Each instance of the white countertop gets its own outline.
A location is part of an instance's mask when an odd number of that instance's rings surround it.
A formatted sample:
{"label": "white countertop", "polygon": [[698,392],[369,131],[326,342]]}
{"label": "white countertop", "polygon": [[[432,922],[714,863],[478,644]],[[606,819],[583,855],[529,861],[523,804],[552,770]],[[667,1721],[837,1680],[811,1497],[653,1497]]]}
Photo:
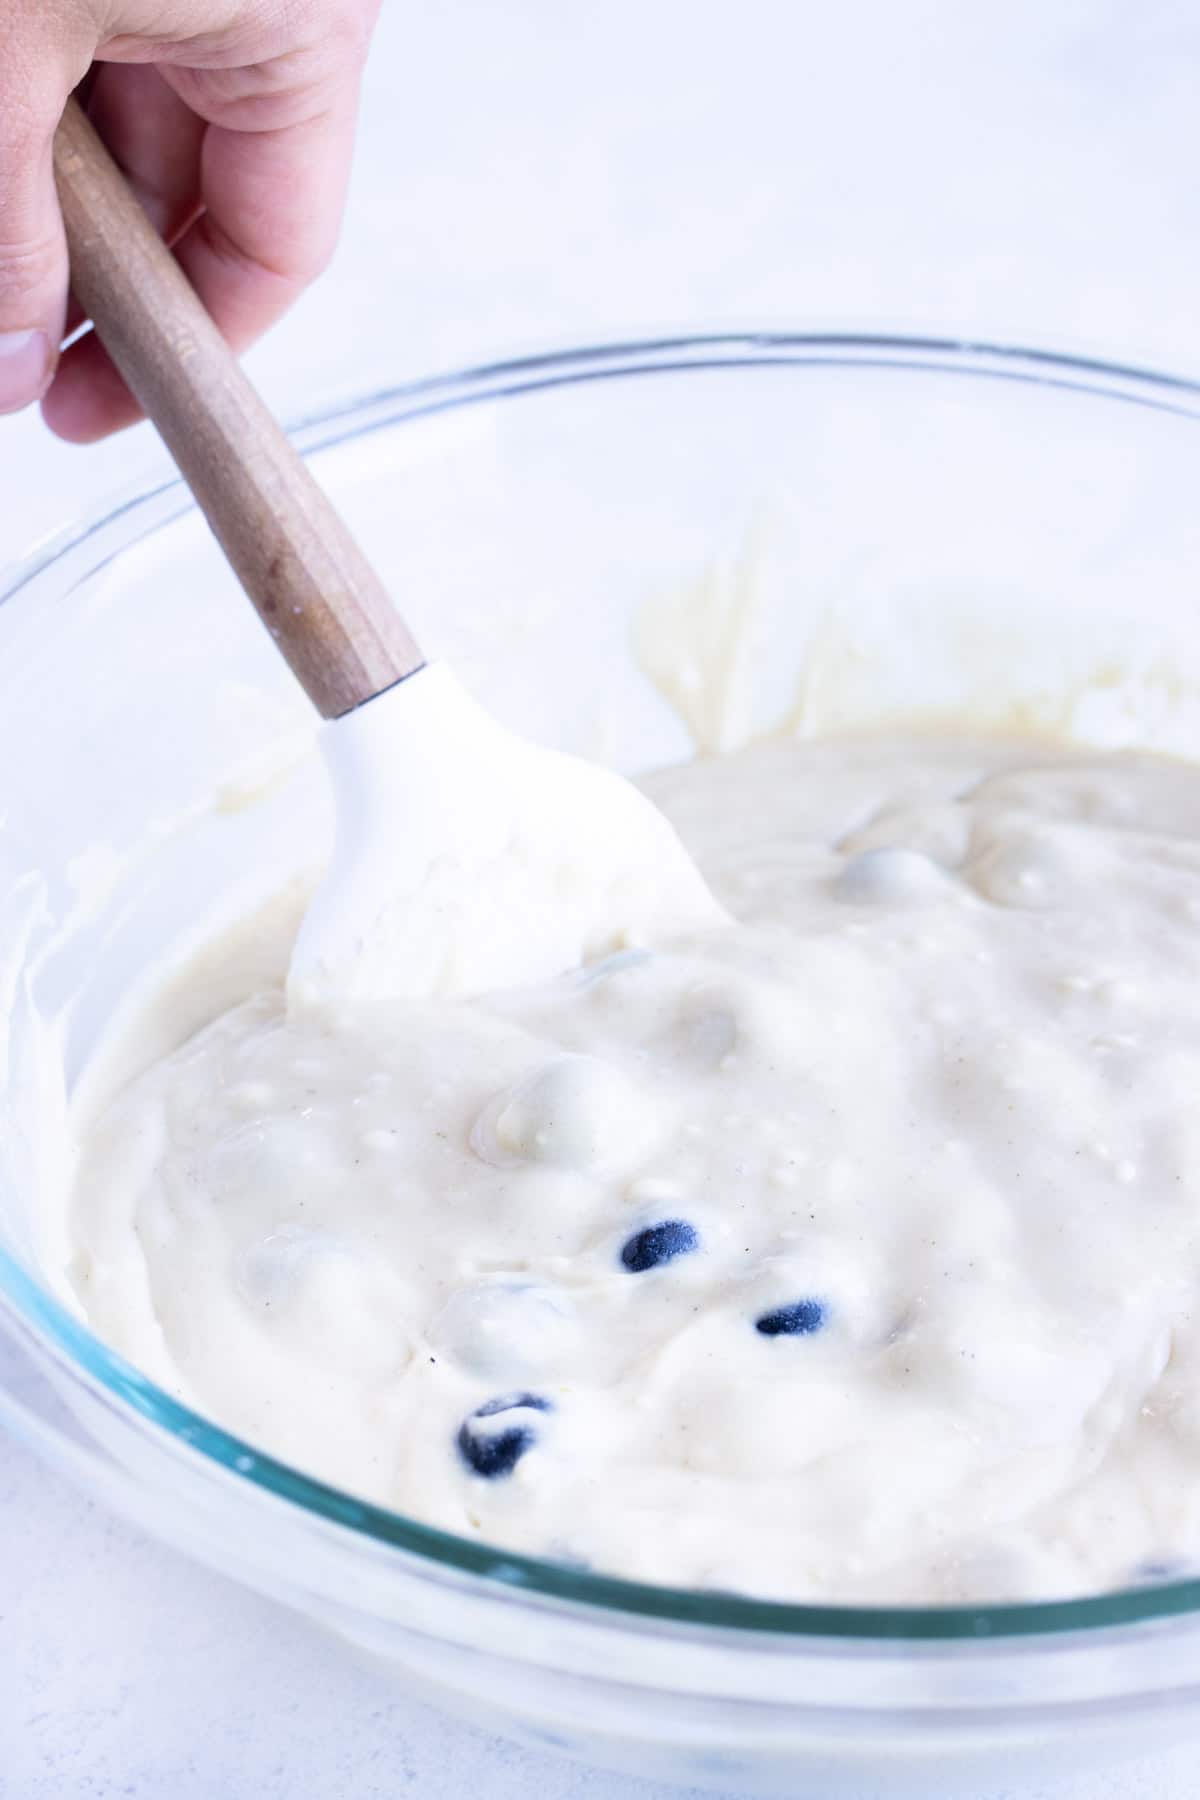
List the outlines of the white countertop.
{"label": "white countertop", "polygon": [[[309,411],[318,399],[513,351],[684,326],[894,326],[1087,349],[1200,375],[1199,18],[1182,0],[908,0],[844,0],[840,7],[773,0],[612,0],[601,10],[549,0],[449,0],[437,9],[384,0],[344,249],[333,271],[251,362],[280,412]],[[21,1448],[0,1439],[0,1795],[5,1800],[397,1800],[457,1800],[472,1789],[492,1800],[657,1800],[667,1792],[496,1743],[414,1704],[289,1617],[117,1525],[40,1468]],[[96,452],[66,450],[27,419],[0,422],[4,493],[0,562],[151,466],[159,454],[145,429]],[[1193,1794],[1193,1752],[1137,1776],[1055,1791],[1068,1800]]]}

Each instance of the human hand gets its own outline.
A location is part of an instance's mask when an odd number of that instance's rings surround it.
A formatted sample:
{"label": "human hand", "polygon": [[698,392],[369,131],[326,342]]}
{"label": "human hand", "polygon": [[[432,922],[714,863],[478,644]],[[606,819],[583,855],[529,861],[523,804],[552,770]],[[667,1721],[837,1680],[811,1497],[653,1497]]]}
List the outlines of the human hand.
{"label": "human hand", "polygon": [[40,400],[50,428],[73,442],[91,442],[136,420],[139,410],[96,338],[89,333],[58,356],[67,321],[67,256],[52,169],[53,135],[69,93],[87,76],[86,110],[229,343],[243,350],[280,316],[327,262],[336,243],[350,165],[361,67],[381,0],[0,0],[0,414]]}

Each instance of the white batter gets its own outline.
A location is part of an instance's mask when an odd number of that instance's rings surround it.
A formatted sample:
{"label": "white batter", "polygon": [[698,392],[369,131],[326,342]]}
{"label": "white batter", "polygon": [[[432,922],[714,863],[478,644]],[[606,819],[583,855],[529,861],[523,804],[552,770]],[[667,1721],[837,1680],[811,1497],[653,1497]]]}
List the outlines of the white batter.
{"label": "white batter", "polygon": [[286,1016],[281,988],[253,995],[140,1077],[87,1128],[72,1206],[73,1282],[96,1330],[168,1388],[244,1437],[348,1489],[465,1535],[649,1581],[842,1601],[1037,1597],[1095,1590],[1200,1563],[1200,771],[1147,757],[1077,759],[1043,746],[865,740],[811,746],[781,742],[674,772],[648,783],[739,925],[651,952],[631,950],[550,985],[477,1001],[364,1004],[334,1025]]}

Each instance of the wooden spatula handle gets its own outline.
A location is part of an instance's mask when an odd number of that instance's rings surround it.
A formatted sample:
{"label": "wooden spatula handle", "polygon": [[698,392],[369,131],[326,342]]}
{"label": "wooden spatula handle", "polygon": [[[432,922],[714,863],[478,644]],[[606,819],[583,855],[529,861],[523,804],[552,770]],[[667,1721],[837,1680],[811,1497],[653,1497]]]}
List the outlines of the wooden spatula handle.
{"label": "wooden spatula handle", "polygon": [[327,718],[340,716],[421,666],[424,659],[382,585],[334,509],[245,376],[171,254],[162,244],[82,110],[71,100],[58,130],[54,161],[70,252],[73,290],[134,395],[160,432],[263,621],[319,710]]}

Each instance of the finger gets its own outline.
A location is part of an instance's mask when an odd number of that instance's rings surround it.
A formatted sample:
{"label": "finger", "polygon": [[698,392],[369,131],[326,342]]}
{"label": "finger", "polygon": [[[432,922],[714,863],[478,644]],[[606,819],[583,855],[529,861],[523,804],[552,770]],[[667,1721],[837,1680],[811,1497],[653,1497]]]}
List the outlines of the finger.
{"label": "finger", "polygon": [[42,415],[49,428],[68,443],[91,444],[138,421],[143,415],[95,333],[90,330],[63,351],[52,380],[42,399]]}
{"label": "finger", "polygon": [[[283,314],[328,261],[336,244],[353,150],[354,97],[321,115],[275,131],[243,132],[210,125],[201,147],[201,194],[205,209],[176,246],[176,256],[206,307],[236,352],[244,350]],[[139,411],[96,338],[89,335],[66,351],[43,405],[45,420],[57,434],[75,443],[93,442],[137,420]]]}
{"label": "finger", "polygon": [[354,105],[352,97],[319,116],[278,130],[253,133],[210,127],[202,151],[202,189],[205,211],[177,246],[177,257],[216,321],[235,348],[243,349],[275,322],[327,265],[337,244],[354,143]]}
{"label": "finger", "polygon": [[67,286],[67,255],[53,172],[52,143],[62,103],[43,79],[32,83],[15,59],[15,51],[0,40],[0,413],[15,412],[41,397],[52,377],[63,327]]}

